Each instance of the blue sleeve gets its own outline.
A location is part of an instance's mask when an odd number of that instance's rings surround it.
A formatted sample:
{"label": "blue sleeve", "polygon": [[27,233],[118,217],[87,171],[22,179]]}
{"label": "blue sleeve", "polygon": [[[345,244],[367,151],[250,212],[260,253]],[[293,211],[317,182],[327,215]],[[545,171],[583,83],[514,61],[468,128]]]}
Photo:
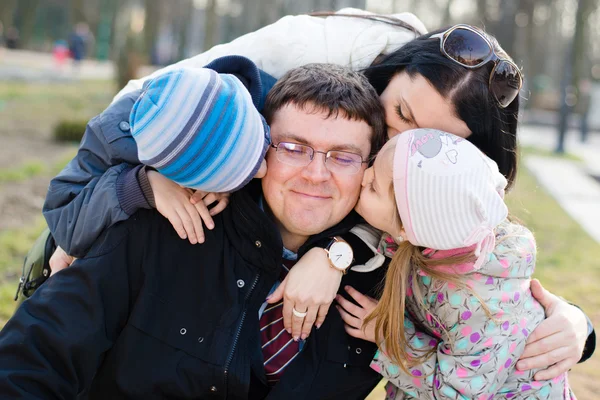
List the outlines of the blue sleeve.
{"label": "blue sleeve", "polygon": [[106,116],[102,114],[89,122],[77,154],[73,160],[51,181],[43,209],[43,214],[57,244],[69,254],[78,258],[85,256],[94,241],[109,227],[120,221],[125,220],[139,208],[151,208],[135,175],[140,168],[134,140],[127,130],[119,131],[113,115]]}
{"label": "blue sleeve", "polygon": [[69,268],[53,276],[19,307],[0,333],[0,391],[2,399],[75,399],[89,387],[105,355],[112,347],[126,324],[130,311],[130,306],[137,295],[142,280],[140,256],[128,254],[134,246],[127,245],[129,232],[125,229],[118,229],[120,237],[116,238],[112,231],[107,236],[114,242],[119,242],[101,256],[78,260]]}

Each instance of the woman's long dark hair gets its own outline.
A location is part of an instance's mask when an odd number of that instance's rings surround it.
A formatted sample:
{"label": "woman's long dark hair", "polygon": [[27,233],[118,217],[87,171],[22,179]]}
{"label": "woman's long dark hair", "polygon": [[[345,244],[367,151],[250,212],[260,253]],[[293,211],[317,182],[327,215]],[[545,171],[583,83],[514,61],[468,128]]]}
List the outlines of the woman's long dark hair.
{"label": "woman's long dark hair", "polygon": [[[380,95],[385,89],[393,77],[404,71],[411,77],[421,75],[445,98],[454,103],[456,116],[465,122],[472,133],[467,139],[497,163],[500,171],[508,180],[508,189],[513,185],[517,171],[517,132],[519,105],[519,96],[507,108],[501,109],[489,89],[489,80],[493,62],[476,69],[468,69],[461,66],[441,53],[439,41],[428,38],[433,34],[446,31],[442,29],[416,38],[392,53],[379,58],[364,73]],[[507,56],[493,37],[486,35],[494,47],[495,52],[503,57]]]}

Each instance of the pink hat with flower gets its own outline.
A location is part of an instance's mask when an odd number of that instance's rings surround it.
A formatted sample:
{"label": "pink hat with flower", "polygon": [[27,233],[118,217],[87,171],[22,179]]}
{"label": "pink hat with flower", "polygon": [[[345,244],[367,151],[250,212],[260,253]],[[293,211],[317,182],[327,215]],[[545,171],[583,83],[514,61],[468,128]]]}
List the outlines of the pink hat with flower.
{"label": "pink hat with flower", "polygon": [[508,216],[508,209],[504,202],[504,194],[507,181],[499,171],[497,165],[469,141],[448,133],[431,129],[417,129],[402,133],[398,138],[394,154],[393,167],[394,190],[399,213],[408,239],[413,245],[440,250],[458,249],[474,246],[477,259],[474,268],[478,270],[495,247],[495,236],[494,229]]}

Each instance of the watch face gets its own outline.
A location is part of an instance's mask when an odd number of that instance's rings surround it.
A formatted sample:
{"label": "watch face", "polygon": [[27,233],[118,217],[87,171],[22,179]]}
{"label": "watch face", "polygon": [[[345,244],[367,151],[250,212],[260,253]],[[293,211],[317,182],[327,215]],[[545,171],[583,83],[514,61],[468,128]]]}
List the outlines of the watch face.
{"label": "watch face", "polygon": [[329,257],[334,266],[339,269],[344,269],[348,268],[351,264],[353,260],[353,252],[351,248],[348,243],[344,242],[334,242],[329,249]]}

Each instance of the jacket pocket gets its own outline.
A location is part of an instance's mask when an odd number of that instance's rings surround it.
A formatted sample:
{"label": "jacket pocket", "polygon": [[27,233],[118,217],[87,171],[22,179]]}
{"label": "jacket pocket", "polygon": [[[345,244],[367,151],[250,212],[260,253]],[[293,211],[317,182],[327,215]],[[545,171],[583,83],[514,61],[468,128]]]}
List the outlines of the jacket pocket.
{"label": "jacket pocket", "polygon": [[232,342],[233,336],[230,328],[216,327],[215,322],[204,319],[201,312],[193,313],[185,310],[185,306],[166,301],[153,294],[141,295],[136,303],[128,323],[145,333],[176,349],[183,351],[189,355],[215,365],[224,365],[227,354]]}

